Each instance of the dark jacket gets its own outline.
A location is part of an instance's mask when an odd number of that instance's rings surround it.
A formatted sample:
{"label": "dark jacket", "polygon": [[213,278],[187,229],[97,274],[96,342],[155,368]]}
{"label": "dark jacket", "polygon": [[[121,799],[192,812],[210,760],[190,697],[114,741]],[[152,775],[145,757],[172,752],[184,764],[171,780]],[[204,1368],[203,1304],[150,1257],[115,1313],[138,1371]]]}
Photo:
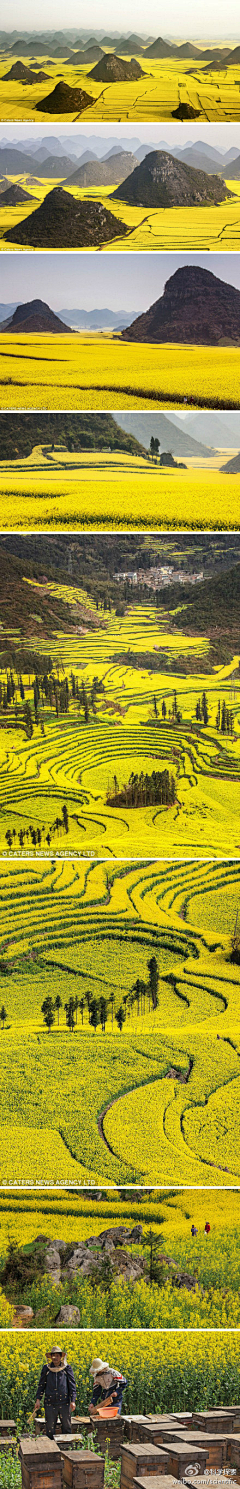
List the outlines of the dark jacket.
{"label": "dark jacket", "polygon": [[45,1403],[50,1403],[56,1407],[60,1408],[67,1403],[76,1402],[76,1385],[72,1368],[67,1362],[56,1369],[54,1369],[46,1363],[43,1365],[37,1390],[36,1399],[41,1399],[44,1394],[45,1399]]}
{"label": "dark jacket", "polygon": [[91,1399],[94,1406],[96,1406],[99,1400],[103,1403],[107,1399],[114,1393],[114,1399],[113,1404],[119,1406],[122,1402],[123,1392],[127,1385],[127,1379],[119,1373],[114,1374],[111,1386],[105,1389],[99,1384],[94,1386]]}

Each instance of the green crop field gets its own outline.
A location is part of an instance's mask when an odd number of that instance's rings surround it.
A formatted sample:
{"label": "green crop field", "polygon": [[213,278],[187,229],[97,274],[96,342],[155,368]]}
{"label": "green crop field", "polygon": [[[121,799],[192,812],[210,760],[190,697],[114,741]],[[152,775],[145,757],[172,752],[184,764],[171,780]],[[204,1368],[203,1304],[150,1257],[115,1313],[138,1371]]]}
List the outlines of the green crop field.
{"label": "green crop field", "polygon": [[[238,1146],[240,1086],[239,966],[230,962],[231,941],[239,903],[240,871],[237,861],[162,862],[142,861],[91,864],[57,860],[26,864],[1,862],[0,887],[1,996],[6,1014],[0,1035],[1,1157],[1,1184],[23,1184],[120,1183],[190,1184],[226,1187],[239,1184]],[[49,995],[60,998],[59,1016],[48,1033],[43,1021],[42,1003]],[[158,1005],[154,1010],[148,983],[148,963],[154,955],[158,969]],[[98,1023],[91,1025],[91,1008],[104,998],[106,1006],[106,1034]],[[79,1004],[72,1033],[66,1025],[65,1003],[77,996]],[[117,1016],[121,1006],[125,1019],[120,1033]],[[225,920],[222,928],[222,898],[225,902]]]}
{"label": "green crop field", "polygon": [[[41,66],[47,74],[48,81],[24,86],[16,81],[4,82],[4,76],[9,69],[9,59],[2,52],[0,72],[0,106],[1,118],[5,121],[31,121],[49,123],[49,114],[40,107],[36,109],[53,90],[55,84],[62,80],[72,88],[82,88],[92,100],[79,115],[76,110],[69,113],[50,113],[50,123],[57,122],[62,118],[69,122],[81,119],[82,123],[94,121],[112,122],[118,120],[147,121],[171,119],[179,105],[191,105],[199,121],[229,119],[236,123],[240,118],[240,103],[239,99],[240,69],[239,64],[230,65],[223,70],[206,71],[206,64],[176,58],[163,60],[149,59],[141,55],[138,59],[144,75],[136,80],[116,83],[103,83],[91,76],[92,65],[71,67],[61,59],[52,67],[48,65],[48,57],[41,57]],[[25,65],[34,67],[32,54],[21,58]]]}
{"label": "green crop field", "polygon": [[[232,193],[232,200],[213,205],[156,209],[131,206],[124,201],[124,182],[123,187],[123,200],[114,200],[114,186],[106,188],[96,187],[82,189],[66,186],[75,201],[100,201],[116,216],[116,238],[102,246],[102,251],[180,251],[235,251],[239,249],[240,237],[239,197],[240,193],[240,181],[226,179],[226,185]],[[29,251],[28,245],[19,245],[6,240],[6,232],[26,220],[47,196],[54,186],[66,184],[62,177],[57,180],[38,180],[34,186],[25,174],[18,176],[9,176],[9,181],[21,185],[33,199],[28,203],[10,207],[2,206],[0,197],[0,250],[12,252]],[[128,232],[124,239],[118,235],[118,220],[127,224]],[[76,252],[94,251],[87,241],[83,249],[72,249]],[[56,248],[61,251],[61,244],[56,240]],[[44,246],[42,252],[48,251]]]}
{"label": "green crop field", "polygon": [[118,335],[76,333],[72,335],[14,335],[7,332],[0,334],[0,381],[2,410],[12,409],[103,409],[129,408],[145,409],[189,406],[240,408],[239,382],[240,352],[238,347],[210,347],[178,344],[126,343]]}
{"label": "green crop field", "polygon": [[186,469],[170,469],[152,464],[142,457],[120,452],[69,455],[66,450],[59,454],[37,446],[29,457],[0,463],[1,530],[52,529],[103,528],[149,528],[149,522],[155,530],[173,528],[210,529],[239,528],[240,512],[240,475],[226,475],[221,468],[226,461],[226,451],[196,467],[186,460]]}
{"label": "green crop field", "polygon": [[[0,851],[51,852],[110,857],[151,854],[165,856],[194,855],[197,841],[199,853],[213,856],[228,853],[239,855],[240,755],[239,675],[238,655],[211,671],[208,636],[184,635],[184,605],[181,630],[174,623],[174,617],[150,605],[131,607],[123,618],[112,612],[94,633],[79,634],[71,588],[50,583],[43,590],[71,601],[71,635],[60,632],[46,639],[37,605],[42,586],[34,583],[30,622],[32,650],[51,660],[53,678],[58,678],[59,687],[68,685],[68,701],[56,703],[53,681],[48,697],[42,683],[36,716],[34,710],[34,675],[23,670],[24,704],[31,707],[30,728],[24,722],[18,673],[14,672],[14,700],[5,706],[6,668],[1,672],[2,696],[0,715]],[[153,793],[152,804],[139,804],[130,811],[124,791],[132,773],[160,771],[167,770],[175,783],[175,804],[158,805]],[[72,692],[72,672],[85,687],[89,701],[87,721],[80,695]],[[207,691],[208,719],[205,725],[196,719],[197,698]],[[223,732],[217,726],[218,702],[228,710],[232,728]],[[112,803],[115,776],[123,798],[116,806]],[[67,836],[62,819],[64,803],[68,813]],[[157,673],[151,660],[159,650],[160,654]],[[94,678],[98,679],[98,692],[91,703]],[[174,716],[174,689],[177,693],[178,719]],[[13,645],[19,644],[19,637],[12,635]]]}

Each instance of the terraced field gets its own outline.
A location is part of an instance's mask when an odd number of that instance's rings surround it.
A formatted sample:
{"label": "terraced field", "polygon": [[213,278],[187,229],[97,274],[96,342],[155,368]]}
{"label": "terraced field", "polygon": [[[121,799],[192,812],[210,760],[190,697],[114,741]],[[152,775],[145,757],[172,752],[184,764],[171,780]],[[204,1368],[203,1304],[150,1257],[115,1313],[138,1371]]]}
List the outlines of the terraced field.
{"label": "terraced field", "polygon": [[[239,1186],[238,1144],[240,1076],[239,967],[230,963],[230,948],[239,900],[240,868],[235,861],[174,863],[151,861],[93,865],[56,861],[22,865],[18,862],[1,864],[0,885],[1,994],[7,1012],[0,1039],[0,1084],[2,1120],[0,1135],[1,1183],[44,1184],[123,1182]],[[159,968],[158,1007],[154,1012],[148,992],[143,1005],[130,997],[136,979],[148,981],[148,961],[154,954]],[[106,1034],[89,1026],[88,999],[104,997],[107,1004]],[[49,1034],[44,1028],[41,1006],[50,989],[52,998],[61,996],[60,1014]],[[81,1005],[72,1035],[65,1026],[64,1002],[77,994]],[[197,916],[198,899],[209,907],[208,931]],[[126,1018],[121,1035],[115,1018],[120,1005],[125,1007]],[[223,895],[228,906],[228,925],[222,930],[221,911]]]}
{"label": "terraced field", "polygon": [[149,524],[156,530],[174,528],[208,529],[239,528],[240,512],[240,475],[225,475],[220,468],[226,460],[226,452],[195,468],[193,463],[186,461],[186,469],[169,469],[152,464],[144,459],[119,452],[71,455],[64,451],[61,455],[36,447],[29,458],[0,463],[1,530],[51,529],[104,528],[149,528]]}
{"label": "terraced field", "polygon": [[[194,855],[197,841],[199,852],[215,856],[226,852],[226,830],[229,853],[239,855],[240,757],[238,656],[222,667],[207,672],[208,637],[184,636],[184,611],[181,631],[155,606],[133,608],[122,618],[111,612],[104,628],[85,636],[74,627],[74,603],[72,607],[73,633],[42,638],[37,604],[40,587],[34,583],[31,646],[44,657],[51,654],[53,675],[68,679],[69,693],[67,712],[56,712],[55,697],[49,702],[42,689],[36,721],[33,707],[34,677],[23,673],[25,704],[31,704],[32,734],[30,738],[20,716],[16,719],[15,706],[21,707],[19,683],[16,673],[14,701],[0,722],[0,852],[49,853],[115,857],[119,851],[124,858],[134,855]],[[121,792],[132,774],[165,770],[175,779],[176,799],[173,806],[140,805],[129,811],[127,805],[111,805],[115,775]],[[89,700],[88,723],[78,697],[72,697],[71,672],[85,685]],[[215,727],[219,700],[229,709],[232,719],[232,732],[223,734]],[[208,724],[204,726],[196,721],[196,703],[203,690],[208,694]],[[90,695],[95,677],[103,690],[97,693],[93,710]],[[177,723],[173,713],[173,693],[176,688],[180,719]],[[159,672],[151,666],[151,657],[159,651]],[[67,836],[61,814],[65,804],[68,812]],[[184,660],[192,665],[190,673],[183,676]],[[2,672],[3,691],[6,683],[6,671]],[[138,662],[146,653],[146,666]],[[166,718],[161,713],[165,701]],[[12,636],[13,644],[20,638]]]}
{"label": "terraced field", "polygon": [[[132,206],[124,202],[124,185],[123,190],[123,200],[114,201],[114,186],[102,189],[98,187],[81,190],[77,187],[66,188],[75,200],[101,201],[104,206],[108,206],[116,219],[116,238],[105,244],[101,251],[172,251],[237,251],[240,244],[240,182],[226,179],[226,185],[232,193],[232,200],[211,206],[154,209]],[[33,188],[27,176],[13,176],[8,181],[22,186],[34,199],[20,206],[2,208],[0,196],[0,250],[12,252],[25,251],[24,246],[6,241],[5,235],[8,230],[24,222],[45,198],[55,185],[66,185],[62,179],[37,181]],[[118,237],[118,220],[127,224],[128,232],[126,238]],[[26,244],[26,251],[37,252],[37,249],[28,249]],[[61,245],[56,241],[56,246],[61,252]],[[80,247],[72,252],[82,252]],[[96,251],[89,246],[88,252]],[[42,252],[49,251],[43,247]]]}
{"label": "terraced field", "polygon": [[73,335],[14,335],[5,333],[0,334],[0,392],[2,409],[88,409],[145,408],[180,408],[186,406],[239,409],[240,405],[239,383],[240,363],[240,351],[238,347],[210,347],[175,344],[125,343],[116,335],[78,332]]}
{"label": "terraced field", "polygon": [[[41,58],[41,66],[46,73],[49,81],[24,86],[16,81],[4,82],[4,76],[9,69],[6,56],[2,52],[0,72],[0,117],[5,121],[31,121],[49,123],[49,115],[40,105],[61,79],[72,88],[78,87],[84,90],[93,101],[79,113],[50,113],[50,123],[57,122],[62,118],[69,122],[81,119],[84,123],[94,121],[149,121],[171,119],[179,105],[191,105],[200,121],[229,120],[236,122],[240,119],[239,87],[240,83],[240,65],[230,65],[224,70],[208,72],[203,61],[198,63],[176,58],[163,60],[149,59],[141,55],[138,60],[145,74],[137,80],[118,83],[103,83],[91,76],[92,66],[70,65],[61,59],[52,66],[48,64],[48,56]],[[20,60],[34,68],[34,61],[32,53],[29,58],[25,55]]]}

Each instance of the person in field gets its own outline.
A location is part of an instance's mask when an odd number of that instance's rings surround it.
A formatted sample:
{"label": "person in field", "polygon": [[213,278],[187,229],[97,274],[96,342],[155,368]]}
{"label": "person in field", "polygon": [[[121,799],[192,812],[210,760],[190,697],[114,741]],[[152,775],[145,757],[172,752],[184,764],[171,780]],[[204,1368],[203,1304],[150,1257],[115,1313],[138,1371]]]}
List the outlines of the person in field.
{"label": "person in field", "polygon": [[208,1235],[209,1237],[210,1231],[210,1223],[208,1222],[206,1222],[205,1225],[204,1233],[207,1239]]}
{"label": "person in field", "polygon": [[75,1411],[76,1399],[76,1385],[72,1368],[67,1362],[67,1357],[59,1344],[54,1345],[46,1354],[46,1361],[43,1365],[38,1385],[34,1414],[39,1410],[41,1399],[44,1394],[44,1400],[46,1431],[47,1436],[53,1440],[59,1416],[62,1428],[66,1434],[71,1433],[72,1429],[71,1418],[71,1413]]}
{"label": "person in field", "polygon": [[93,1378],[93,1385],[92,1398],[89,1409],[93,1414],[97,1409],[98,1405],[103,1405],[107,1408],[113,1406],[117,1408],[117,1414],[121,1415],[123,1392],[127,1385],[127,1380],[121,1373],[99,1358],[95,1358],[92,1362],[89,1373]]}
{"label": "person in field", "polygon": [[195,1225],[193,1224],[192,1223],[191,1230],[191,1235],[193,1239],[198,1233],[198,1231]]}

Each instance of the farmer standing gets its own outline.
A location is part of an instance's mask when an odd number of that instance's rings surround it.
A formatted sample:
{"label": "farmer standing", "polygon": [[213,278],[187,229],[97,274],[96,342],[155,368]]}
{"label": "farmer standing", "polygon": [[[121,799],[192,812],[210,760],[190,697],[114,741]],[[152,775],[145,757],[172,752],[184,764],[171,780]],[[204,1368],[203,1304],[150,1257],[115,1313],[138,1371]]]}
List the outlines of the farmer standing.
{"label": "farmer standing", "polygon": [[71,1433],[72,1428],[71,1421],[71,1412],[75,1412],[76,1398],[76,1385],[71,1365],[68,1365],[66,1356],[60,1345],[55,1344],[46,1355],[46,1361],[43,1365],[37,1390],[37,1395],[34,1414],[38,1411],[43,1394],[44,1397],[46,1433],[49,1438],[54,1439],[57,1422],[59,1416],[62,1428],[65,1433]]}
{"label": "farmer standing", "polygon": [[89,1409],[93,1414],[97,1409],[98,1403],[106,1407],[115,1406],[117,1410],[117,1415],[121,1414],[123,1392],[127,1384],[127,1380],[121,1373],[99,1358],[95,1358],[92,1362],[89,1373],[93,1378],[93,1385],[92,1398]]}
{"label": "farmer standing", "polygon": [[208,1222],[206,1222],[205,1225],[204,1234],[207,1239],[210,1233],[210,1223]]}

